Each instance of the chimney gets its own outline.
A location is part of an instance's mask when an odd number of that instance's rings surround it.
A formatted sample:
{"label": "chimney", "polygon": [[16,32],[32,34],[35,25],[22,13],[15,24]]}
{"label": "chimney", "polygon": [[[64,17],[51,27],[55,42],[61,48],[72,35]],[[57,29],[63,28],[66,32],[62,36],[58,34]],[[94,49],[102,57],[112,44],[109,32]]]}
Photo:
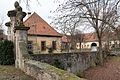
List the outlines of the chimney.
{"label": "chimney", "polygon": [[31,15],[31,12],[28,12],[28,17],[32,16]]}

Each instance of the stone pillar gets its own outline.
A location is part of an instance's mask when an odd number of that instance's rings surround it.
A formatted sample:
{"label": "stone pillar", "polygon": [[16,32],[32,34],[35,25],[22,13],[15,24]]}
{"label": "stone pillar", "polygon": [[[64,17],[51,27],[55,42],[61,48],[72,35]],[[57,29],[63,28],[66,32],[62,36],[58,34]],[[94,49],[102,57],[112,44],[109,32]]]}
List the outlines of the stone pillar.
{"label": "stone pillar", "polygon": [[27,44],[27,30],[29,30],[29,27],[25,27],[23,23],[23,19],[26,15],[26,13],[22,11],[22,8],[17,1],[14,3],[14,5],[15,9],[13,10],[8,11],[8,18],[9,16],[11,21],[8,23],[6,23],[6,26],[10,26],[8,29],[9,34],[8,32],[9,39],[8,37],[8,39],[14,42],[15,48],[14,52],[15,50],[15,54],[16,60],[15,58],[16,62],[15,60],[15,66],[19,68],[21,68],[22,64],[22,53],[20,51],[19,42],[21,41]]}
{"label": "stone pillar", "polygon": [[[15,62],[16,68],[22,68],[22,54],[19,49],[20,49],[19,46],[19,42],[25,42],[27,45],[27,32],[29,29],[29,27],[16,27],[15,31],[15,35],[16,39],[15,37],[16,44],[15,42],[16,50],[16,61]],[[26,45],[26,47],[27,47],[27,46]]]}
{"label": "stone pillar", "polygon": [[[12,10],[7,12],[9,13],[7,14],[9,18],[10,17],[11,22],[10,20],[9,25],[5,25],[8,26],[8,40],[10,40],[14,42],[15,41],[14,37],[15,33],[14,35],[14,29],[16,18],[15,19],[16,15],[16,11]],[[7,22],[6,24],[8,24]]]}
{"label": "stone pillar", "polygon": [[8,27],[8,29],[7,33],[8,33],[7,39],[10,40],[11,40],[11,35],[10,37],[11,31],[11,24],[12,23],[8,22],[4,24]]}

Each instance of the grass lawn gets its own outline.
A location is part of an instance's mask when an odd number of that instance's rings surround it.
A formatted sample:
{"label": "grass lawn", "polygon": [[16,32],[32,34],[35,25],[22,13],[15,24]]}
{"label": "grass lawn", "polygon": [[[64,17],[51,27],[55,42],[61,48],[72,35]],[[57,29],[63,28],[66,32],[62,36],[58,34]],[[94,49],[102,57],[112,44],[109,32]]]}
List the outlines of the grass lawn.
{"label": "grass lawn", "polygon": [[24,72],[19,69],[17,69],[13,66],[6,66],[0,65],[0,80],[35,80],[35,79],[25,74]]}

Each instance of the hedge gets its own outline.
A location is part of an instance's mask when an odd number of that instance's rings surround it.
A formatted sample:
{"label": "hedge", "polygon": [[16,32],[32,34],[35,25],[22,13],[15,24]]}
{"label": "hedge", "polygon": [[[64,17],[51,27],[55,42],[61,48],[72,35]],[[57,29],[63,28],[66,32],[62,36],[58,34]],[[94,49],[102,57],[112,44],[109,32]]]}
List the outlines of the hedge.
{"label": "hedge", "polygon": [[14,49],[13,42],[6,40],[2,41],[0,41],[0,64],[3,65],[11,65],[15,63],[14,54],[13,47]]}

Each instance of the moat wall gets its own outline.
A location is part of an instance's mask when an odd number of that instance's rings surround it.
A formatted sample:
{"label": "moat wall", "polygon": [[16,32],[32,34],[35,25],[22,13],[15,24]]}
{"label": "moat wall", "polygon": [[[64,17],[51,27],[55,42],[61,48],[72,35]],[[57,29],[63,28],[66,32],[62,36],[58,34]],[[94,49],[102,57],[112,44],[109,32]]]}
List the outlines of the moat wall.
{"label": "moat wall", "polygon": [[19,66],[17,66],[27,74],[35,78],[37,79],[35,80],[85,80],[87,79],[80,78],[73,74],[67,71],[62,70],[55,67],[46,63],[43,63],[39,61],[33,60],[32,59],[30,55],[29,55],[27,51],[26,44],[23,42],[19,42],[18,48],[19,48],[18,52],[20,55],[20,57],[18,61],[19,61]]}
{"label": "moat wall", "polygon": [[94,66],[98,63],[97,60],[98,62],[97,57],[97,52],[84,52],[80,53],[70,53],[56,54],[32,54],[31,56],[32,60],[34,60],[47,63],[53,65],[54,65],[61,68],[65,70],[67,70],[73,73],[77,74],[78,72],[82,72],[90,67]]}

